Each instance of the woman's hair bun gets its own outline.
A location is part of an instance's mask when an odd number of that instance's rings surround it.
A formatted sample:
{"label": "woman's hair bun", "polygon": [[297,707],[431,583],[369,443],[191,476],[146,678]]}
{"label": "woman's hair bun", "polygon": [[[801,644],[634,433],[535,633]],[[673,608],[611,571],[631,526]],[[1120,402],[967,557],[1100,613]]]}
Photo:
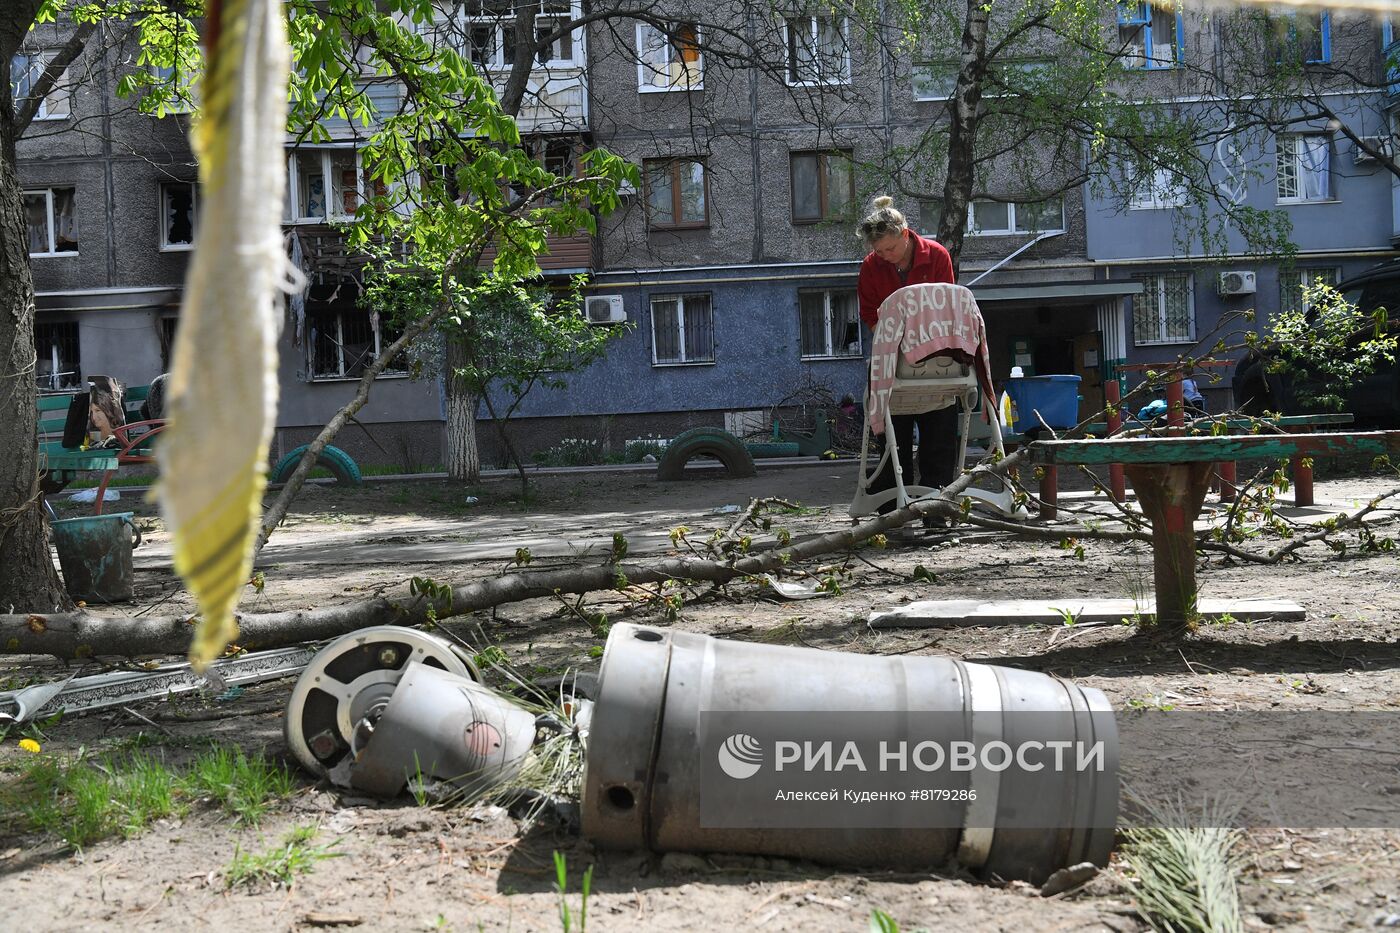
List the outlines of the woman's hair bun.
{"label": "woman's hair bun", "polygon": [[873,206],[876,210],[881,210],[887,208],[892,207],[894,203],[894,199],[889,196],[881,196],[874,199]]}

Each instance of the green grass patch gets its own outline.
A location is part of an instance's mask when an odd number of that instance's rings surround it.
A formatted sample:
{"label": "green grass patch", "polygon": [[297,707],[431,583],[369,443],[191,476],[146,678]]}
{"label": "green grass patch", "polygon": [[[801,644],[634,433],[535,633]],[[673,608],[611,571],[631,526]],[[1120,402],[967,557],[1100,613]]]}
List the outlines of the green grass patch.
{"label": "green grass patch", "polygon": [[363,476],[411,475],[437,473],[446,473],[445,467],[439,464],[428,464],[406,468],[396,465],[360,465],[360,471]]}
{"label": "green grass patch", "polygon": [[185,815],[194,804],[208,800],[242,824],[256,824],[276,802],[289,796],[295,786],[290,770],[263,757],[217,747],[200,752],[184,767],[171,766],[164,748],[132,746],[99,754],[81,752],[70,758],[40,753],[25,763],[19,774],[0,788],[0,825],[6,833],[36,833],[51,836],[77,849],[112,836],[132,837],[160,818]]}
{"label": "green grass patch", "polygon": [[210,800],[243,825],[257,824],[274,803],[290,796],[295,786],[293,776],[286,767],[270,763],[261,755],[249,756],[240,749],[217,748],[195,758],[181,779],[181,787],[190,794]]}
{"label": "green grass patch", "polygon": [[302,825],[295,828],[285,836],[280,844],[260,853],[244,853],[237,847],[233,858],[224,871],[226,885],[231,888],[239,885],[252,886],[264,883],[290,887],[297,877],[311,872],[320,861],[334,857],[338,854],[330,851],[339,840],[324,846],[316,846],[312,844],[317,832],[317,826]]}
{"label": "green grass patch", "polygon": [[1244,929],[1236,880],[1242,862],[1236,851],[1243,834],[1238,830],[1222,827],[1200,827],[1163,826],[1128,829],[1122,864],[1129,874],[1138,911],[1153,929],[1175,933],[1238,933]]}
{"label": "green grass patch", "polygon": [[[117,474],[107,484],[108,488],[135,487],[146,487],[154,484],[156,480],[155,474],[145,474],[125,475]],[[74,490],[98,487],[101,483],[100,477],[95,479],[82,478],[76,479],[69,483],[66,490]]]}

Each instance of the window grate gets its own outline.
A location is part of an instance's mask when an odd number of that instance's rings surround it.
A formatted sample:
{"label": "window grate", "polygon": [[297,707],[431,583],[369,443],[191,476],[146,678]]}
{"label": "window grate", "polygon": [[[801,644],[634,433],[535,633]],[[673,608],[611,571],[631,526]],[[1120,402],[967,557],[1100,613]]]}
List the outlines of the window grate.
{"label": "window grate", "polygon": [[654,297],[651,302],[653,337],[654,365],[662,365],[705,363],[714,363],[714,331],[711,301],[708,293]]}
{"label": "window grate", "polygon": [[[384,348],[400,336],[401,331],[384,326],[378,319],[362,311],[323,311],[309,313],[308,318],[311,340],[307,343],[311,379],[359,378]],[[384,369],[384,374],[404,372],[404,361],[397,357]]]}
{"label": "window grate", "polygon": [[34,335],[36,358],[36,387],[42,391],[64,391],[81,389],[83,385],[79,347],[79,328],[77,322],[35,322]]}
{"label": "window grate", "polygon": [[1143,293],[1133,297],[1134,342],[1138,345],[1166,343],[1184,343],[1194,341],[1194,304],[1192,279],[1189,272],[1140,277],[1144,287]]}

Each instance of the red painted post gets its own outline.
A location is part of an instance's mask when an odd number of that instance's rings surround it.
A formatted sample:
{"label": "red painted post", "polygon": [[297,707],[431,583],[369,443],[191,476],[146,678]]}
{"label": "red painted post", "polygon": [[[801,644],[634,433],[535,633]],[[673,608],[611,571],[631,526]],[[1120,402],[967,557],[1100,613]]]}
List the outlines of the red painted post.
{"label": "red painted post", "polygon": [[[1301,453],[1290,457],[1290,465],[1294,490],[1294,498],[1295,506],[1303,507],[1315,505],[1312,467],[1303,462],[1311,459],[1311,455]],[[1298,429],[1294,429],[1289,433],[1298,433]]]}
{"label": "red painted post", "polygon": [[1221,461],[1217,466],[1220,489],[1220,501],[1223,503],[1235,501],[1237,491],[1236,482],[1237,477],[1235,461]]}
{"label": "red painted post", "polygon": [[1168,436],[1181,436],[1185,434],[1184,421],[1184,394],[1180,372],[1174,372],[1166,386],[1166,399],[1168,407]]}
{"label": "red painted post", "polygon": [[1040,468],[1042,472],[1039,496],[1041,503],[1039,513],[1041,519],[1054,520],[1057,516],[1057,503],[1058,499],[1057,478],[1057,465],[1044,465]]}
{"label": "red painted post", "polygon": [[[1122,428],[1121,397],[1121,390],[1119,381],[1115,376],[1104,383],[1105,400],[1110,410],[1107,416],[1107,433],[1110,437],[1118,433]],[[1125,501],[1125,482],[1123,464],[1109,464],[1109,484],[1111,493],[1115,501]]]}

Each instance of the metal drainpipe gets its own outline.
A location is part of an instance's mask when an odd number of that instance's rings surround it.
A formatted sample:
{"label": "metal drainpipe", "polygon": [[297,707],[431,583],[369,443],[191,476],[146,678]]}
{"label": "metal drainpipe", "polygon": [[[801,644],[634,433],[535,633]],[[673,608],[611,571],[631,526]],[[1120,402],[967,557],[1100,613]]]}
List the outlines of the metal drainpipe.
{"label": "metal drainpipe", "polygon": [[[759,132],[759,104],[758,99],[759,81],[756,69],[748,68],[749,90],[751,167],[753,175],[753,207],[754,211],[752,248],[751,255],[753,263],[761,263],[764,256],[764,248],[762,162]],[[755,40],[755,26],[752,12],[746,15],[746,39],[751,49]]]}
{"label": "metal drainpipe", "polygon": [[983,272],[970,282],[966,283],[966,287],[970,288],[983,278],[995,271],[1020,254],[1043,240],[1051,237],[1063,235],[1066,231],[1046,231],[1039,234],[1031,241],[1023,245]]}
{"label": "metal drainpipe", "polygon": [[107,240],[106,258],[107,274],[107,285],[112,288],[116,283],[117,257],[117,241],[114,206],[118,203],[115,193],[115,182],[113,170],[112,123],[108,68],[112,58],[112,53],[104,50],[98,70],[102,113],[102,151],[104,184],[108,209],[104,211]]}

